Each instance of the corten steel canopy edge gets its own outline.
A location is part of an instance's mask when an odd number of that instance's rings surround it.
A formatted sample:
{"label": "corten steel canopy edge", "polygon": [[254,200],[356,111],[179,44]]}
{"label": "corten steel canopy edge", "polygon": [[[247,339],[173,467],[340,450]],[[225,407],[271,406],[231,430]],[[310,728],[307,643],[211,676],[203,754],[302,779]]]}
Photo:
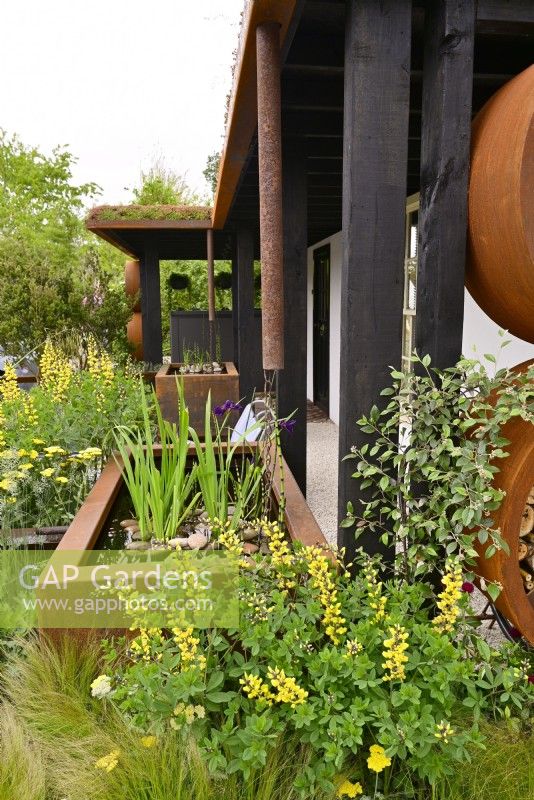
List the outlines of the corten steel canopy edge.
{"label": "corten steel canopy edge", "polygon": [[244,22],[242,54],[237,67],[237,77],[228,112],[228,122],[225,142],[220,164],[213,218],[213,227],[218,230],[224,227],[249,150],[257,125],[256,60],[255,30],[258,25],[265,22],[277,22],[280,26],[280,41],[282,47],[290,29],[292,20],[298,4],[298,0],[253,0],[246,11],[247,17]]}

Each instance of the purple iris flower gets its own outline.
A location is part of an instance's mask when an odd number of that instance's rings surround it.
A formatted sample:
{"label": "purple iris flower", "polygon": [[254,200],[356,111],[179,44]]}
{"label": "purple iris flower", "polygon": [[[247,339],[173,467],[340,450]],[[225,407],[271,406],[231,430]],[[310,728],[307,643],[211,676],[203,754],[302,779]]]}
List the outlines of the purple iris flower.
{"label": "purple iris flower", "polygon": [[232,411],[240,412],[243,410],[241,405],[230,400],[228,400],[223,404],[215,407],[213,413],[218,417],[224,416],[227,412],[228,413]]}
{"label": "purple iris flower", "polygon": [[294,430],[297,423],[295,419],[290,419],[288,420],[281,420],[279,423],[279,428],[286,431],[291,434]]}

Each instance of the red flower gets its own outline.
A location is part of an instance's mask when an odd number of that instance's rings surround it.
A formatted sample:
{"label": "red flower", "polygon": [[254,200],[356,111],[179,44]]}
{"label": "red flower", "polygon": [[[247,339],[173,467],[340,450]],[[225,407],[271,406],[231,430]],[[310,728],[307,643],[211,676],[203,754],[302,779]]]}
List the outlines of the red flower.
{"label": "red flower", "polygon": [[528,676],[528,681],[530,684],[534,684],[534,674]]}
{"label": "red flower", "polygon": [[475,587],[473,583],[468,581],[466,581],[461,585],[461,590],[465,592],[470,594],[474,591]]}

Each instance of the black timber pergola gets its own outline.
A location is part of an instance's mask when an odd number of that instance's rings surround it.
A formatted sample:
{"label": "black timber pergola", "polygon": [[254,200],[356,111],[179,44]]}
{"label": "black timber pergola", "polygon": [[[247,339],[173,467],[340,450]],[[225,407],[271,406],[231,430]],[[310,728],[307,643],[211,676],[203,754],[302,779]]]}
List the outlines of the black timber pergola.
{"label": "black timber pergola", "polygon": [[[447,368],[461,355],[470,136],[471,119],[498,88],[532,63],[534,51],[534,2],[525,0],[256,0],[250,11],[235,84],[213,218],[217,258],[233,258],[238,340],[237,359],[244,386],[257,342],[251,335],[252,261],[259,256],[259,174],[256,126],[254,28],[266,20],[280,23],[285,317],[285,368],[279,376],[279,402],[281,415],[299,408],[296,432],[286,443],[288,461],[302,488],[306,484],[307,248],[342,229],[344,245],[342,280],[340,416],[340,458],[363,439],[354,422],[380,400],[380,391],[388,382],[390,366],[401,366],[404,269],[405,197],[420,191],[418,288],[416,334],[418,352],[430,354],[435,365]],[[169,232],[168,247],[134,230],[119,233],[128,250],[148,264],[156,258],[194,258],[196,231]],[[357,506],[362,497],[347,462],[339,467],[339,519],[343,519],[349,499]],[[353,532],[340,532],[340,542],[353,552]],[[374,538],[359,542],[371,552],[378,546]]]}

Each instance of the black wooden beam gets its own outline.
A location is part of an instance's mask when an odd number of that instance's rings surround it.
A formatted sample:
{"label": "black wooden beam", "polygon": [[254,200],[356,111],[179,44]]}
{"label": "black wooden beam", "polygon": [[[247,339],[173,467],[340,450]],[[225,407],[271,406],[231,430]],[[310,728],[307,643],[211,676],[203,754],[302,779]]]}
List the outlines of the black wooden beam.
{"label": "black wooden beam", "polygon": [[[361,445],[370,438],[356,427],[356,420],[381,403],[380,392],[389,382],[389,366],[400,366],[403,303],[406,178],[408,157],[411,0],[347,0],[345,60],[345,113],[344,136],[343,227],[344,240],[341,295],[340,428],[339,454],[340,458],[338,509],[340,522],[346,515],[348,501],[352,502],[356,514],[361,515],[366,496],[352,476],[353,463],[341,460],[354,444]],[[381,552],[389,559],[393,555],[380,543],[376,534],[364,534],[358,542],[368,553]],[[354,529],[341,529],[337,541],[347,549],[349,559],[355,553]]]}
{"label": "black wooden beam", "polygon": [[160,279],[159,253],[154,246],[146,246],[140,259],[140,273],[143,355],[144,361],[159,365],[163,359]]}
{"label": "black wooden beam", "polygon": [[235,262],[233,266],[237,271],[237,308],[234,308],[234,314],[237,313],[237,357],[240,385],[240,396],[247,401],[251,400],[255,389],[260,388],[255,385],[255,377],[257,373],[258,349],[262,347],[256,336],[254,321],[254,237],[252,229],[246,226],[238,226],[236,233]]}
{"label": "black wooden beam", "polygon": [[302,151],[284,141],[283,154],[284,262],[284,328],[285,332],[284,361],[285,366],[279,377],[279,415],[284,418],[295,411],[296,425],[292,434],[282,433],[284,455],[302,492],[306,493],[306,433],[307,379],[307,191],[306,158]]}
{"label": "black wooden beam", "polygon": [[426,13],[423,94],[423,117],[421,167],[421,193],[419,217],[419,250],[416,330],[416,348],[420,355],[430,354],[433,365],[442,368],[452,366],[461,355],[464,305],[464,282],[467,218],[467,198],[469,163],[475,10],[476,0],[429,0]]}

